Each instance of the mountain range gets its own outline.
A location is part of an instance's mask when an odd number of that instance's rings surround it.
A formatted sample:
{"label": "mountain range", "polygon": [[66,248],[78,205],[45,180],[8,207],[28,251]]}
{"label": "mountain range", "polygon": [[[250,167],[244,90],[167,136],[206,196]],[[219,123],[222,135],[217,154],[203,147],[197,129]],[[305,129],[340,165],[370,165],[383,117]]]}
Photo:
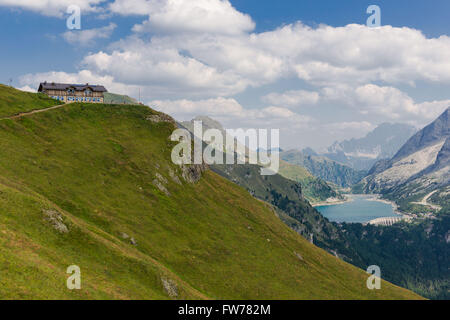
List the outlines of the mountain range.
{"label": "mountain range", "polygon": [[[273,176],[261,177],[259,165],[212,165],[211,169],[232,182],[243,187],[256,198],[272,205],[278,217],[288,226],[308,240],[339,258],[363,269],[375,261],[382,269],[385,278],[394,283],[411,289],[420,294],[433,299],[448,299],[449,279],[449,266],[448,244],[450,237],[448,231],[450,224],[450,207],[444,207],[444,203],[449,203],[449,199],[443,199],[440,214],[432,219],[424,218],[415,218],[411,223],[398,223],[388,227],[381,227],[351,223],[336,224],[325,218],[308,203],[329,197],[337,199],[341,197],[332,184],[314,176],[304,167],[281,160],[279,174]],[[318,155],[312,148],[306,148],[300,152],[305,157],[310,157],[311,161],[318,161],[325,159],[329,174],[342,174],[340,170],[329,170],[335,167],[339,168],[343,167],[350,172],[355,172],[352,168]],[[204,117],[197,117],[207,123],[206,128],[216,128],[223,130],[220,123]],[[434,203],[439,203],[434,193],[429,199]],[[191,127],[191,123],[185,122],[186,127]]]}
{"label": "mountain range", "polygon": [[[1,274],[0,297],[4,299],[416,299],[420,296],[383,280],[381,290],[368,290],[366,286],[367,272],[341,260],[312,244],[283,223],[272,205],[254,198],[244,189],[213,172],[205,165],[176,165],[171,162],[171,152],[175,144],[168,138],[176,128],[176,122],[168,116],[141,105],[90,104],[74,103],[63,105],[41,94],[25,93],[0,84],[0,114],[0,147],[5,156],[0,157],[0,256]],[[81,269],[81,290],[68,290],[66,286],[68,268],[75,265]]]}
{"label": "mountain range", "polygon": [[322,155],[328,158],[349,166],[358,170],[368,170],[379,160],[392,158],[404,143],[417,131],[415,127],[407,124],[393,123],[383,123],[370,132],[364,138],[355,138],[334,143]]}
{"label": "mountain range", "polygon": [[[406,200],[419,203],[427,196],[425,203],[411,206],[424,208],[432,204],[443,208],[432,218],[418,218],[412,223],[400,223],[390,227],[331,223],[310,205],[308,198],[331,194],[336,190],[323,180],[314,178],[305,168],[282,162],[283,175],[261,177],[259,165],[228,166],[176,165],[169,160],[174,144],[168,138],[178,125],[171,117],[141,105],[90,104],[76,103],[63,105],[41,94],[25,93],[0,84],[0,145],[6,156],[0,159],[0,262],[3,267],[0,290],[1,298],[66,299],[410,299],[420,296],[384,281],[380,291],[367,290],[365,269],[375,261],[383,270],[383,278],[431,298],[448,298],[449,191],[445,176],[448,166],[448,112],[409,140],[398,153],[400,157],[377,163],[371,170],[371,175],[376,175],[396,166],[397,162],[442,143],[433,162],[393,188],[380,189],[387,198],[413,194]],[[75,263],[82,271],[82,290],[66,290],[67,268]],[[319,195],[305,192],[305,179],[314,179]],[[422,188],[424,177],[433,181],[415,195],[410,188],[405,194],[401,187]],[[304,150],[305,156],[318,160],[311,150]],[[329,160],[334,167],[339,163]]]}
{"label": "mountain range", "polygon": [[330,182],[344,188],[350,187],[357,183],[366,175],[366,171],[361,170],[357,170],[349,166],[333,160],[321,155],[315,153],[310,149],[301,151],[299,150],[291,150],[280,153],[281,159],[293,165],[298,165],[307,169],[311,174],[328,182]]}
{"label": "mountain range", "polygon": [[372,168],[359,186],[364,192],[377,193],[381,193],[387,197],[395,197],[396,201],[411,210],[413,202],[420,203],[423,198],[425,204],[428,197],[433,196],[439,202],[443,201],[436,198],[444,198],[448,196],[450,181],[450,108],[446,108],[448,109],[437,119],[411,137],[391,159],[378,162]]}
{"label": "mountain range", "polygon": [[[363,269],[375,261],[382,269],[385,278],[399,285],[404,286],[432,299],[447,299],[450,285],[448,281],[449,266],[448,244],[450,237],[448,230],[450,223],[450,208],[443,207],[439,216],[432,219],[416,218],[410,223],[400,223],[387,227],[380,227],[350,223],[337,224],[329,221],[308,203],[331,197],[335,200],[343,199],[332,184],[314,176],[304,167],[281,161],[279,174],[265,177],[260,175],[260,167],[256,165],[212,165],[211,169],[232,182],[243,187],[256,198],[272,205],[278,217],[288,226],[308,240],[339,258]],[[355,170],[319,155],[311,148],[300,151],[302,155],[316,161],[324,159],[329,168],[343,167],[351,173]],[[199,117],[209,123],[208,127],[221,129],[220,123],[204,117]],[[340,170],[330,171],[329,175],[342,174]],[[436,194],[429,199],[434,203]],[[298,155],[299,151],[293,151],[293,155]],[[190,123],[186,122],[186,127],[191,127]],[[442,202],[449,203],[448,199]]]}
{"label": "mountain range", "polygon": [[[342,198],[338,191],[321,178],[316,177],[312,174],[304,167],[288,163],[284,161],[280,161],[279,175],[297,182],[301,184],[302,196],[311,203],[324,202],[330,198]],[[214,129],[221,131],[224,137],[227,137],[226,132],[221,123],[207,116],[198,116],[190,121],[179,122],[179,126],[188,129],[193,135],[194,121],[202,121],[203,130]],[[212,165],[211,168],[226,177],[235,182],[239,180],[239,182],[241,177],[232,174],[233,170],[233,166],[226,166],[227,170],[223,170],[224,166],[220,166]],[[256,181],[250,182],[241,181],[240,185],[246,187],[252,194],[256,194],[249,186],[256,183]],[[246,165],[245,167],[249,170],[254,171],[257,167],[259,171],[259,166]],[[246,178],[253,178],[258,175],[255,171],[253,176],[245,174]],[[247,147],[243,146],[243,148],[248,156],[249,151]],[[259,198],[266,198],[265,194],[258,194]],[[282,152],[281,148],[276,150],[271,150],[271,152]],[[236,140],[235,138],[235,143],[240,144]],[[239,170],[239,172],[245,172],[243,171]],[[229,173],[232,175],[228,177]],[[270,177],[268,179],[273,180]]]}

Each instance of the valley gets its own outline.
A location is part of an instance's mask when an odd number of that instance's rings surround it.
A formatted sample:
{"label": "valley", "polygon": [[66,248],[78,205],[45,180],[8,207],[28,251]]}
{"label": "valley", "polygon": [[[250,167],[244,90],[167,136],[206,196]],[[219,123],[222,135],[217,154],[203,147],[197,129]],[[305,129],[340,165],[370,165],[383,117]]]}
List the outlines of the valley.
{"label": "valley", "polygon": [[[354,313],[359,300],[450,300],[450,41],[450,1],[380,1],[371,5],[364,1],[172,0],[0,0],[2,40],[0,81],[0,300],[10,300],[13,312],[19,311],[16,300],[99,300],[144,301],[141,305],[152,314],[181,319],[281,318],[302,317],[309,306],[316,317],[321,311]],[[399,313],[416,310],[410,305],[396,308]]]}
{"label": "valley", "polygon": [[[448,297],[448,229],[449,223],[448,188],[441,176],[423,188],[427,193],[404,199],[398,195],[402,188],[422,188],[408,183],[423,180],[419,173],[429,176],[446,169],[446,143],[428,144],[436,151],[424,160],[428,167],[422,165],[393,187],[369,188],[362,183],[370,180],[373,186],[379,180],[364,178],[358,185],[357,180],[363,173],[328,159],[282,152],[281,156],[293,163],[281,161],[280,174],[261,176],[259,165],[211,165],[177,166],[168,161],[174,143],[167,139],[178,124],[167,116],[140,105],[88,104],[76,103],[59,106],[40,96],[42,107],[23,109],[22,102],[35,96],[0,87],[10,97],[11,114],[0,121],[0,144],[7,157],[0,158],[0,204],[1,260],[8,278],[2,277],[0,293],[3,297],[93,299],[111,298],[118,299],[150,298],[154,299],[267,298],[306,299],[327,297],[331,299],[364,298],[418,298],[415,294],[394,285],[402,286],[428,298],[438,299]],[[75,292],[64,290],[65,268],[74,261],[83,269],[96,270],[86,274],[84,290]],[[366,290],[364,268],[375,263],[380,266],[387,281],[381,293]],[[388,169],[404,165],[418,166],[416,152],[384,166]],[[412,220],[399,219],[392,206],[383,200],[396,201],[401,211],[412,209]],[[382,199],[369,195],[346,194],[349,188],[381,192]],[[24,274],[40,286],[24,290],[22,284]],[[303,158],[302,163],[310,163],[313,171],[294,163]],[[421,260],[419,267],[411,262]],[[219,126],[211,120],[210,126]]]}
{"label": "valley", "polygon": [[[379,217],[362,226],[356,224],[342,223],[342,229],[346,234],[346,238],[364,261],[364,256],[381,261],[387,277],[393,281],[433,299],[448,299],[450,273],[448,268],[450,264],[449,233],[450,201],[449,197],[450,169],[449,146],[450,134],[449,107],[437,119],[410,137],[390,159],[382,159],[375,163],[366,176],[358,183],[352,186],[352,193],[379,194],[379,201],[386,201],[386,205],[394,204],[394,209],[400,216]],[[410,274],[400,273],[395,268],[406,268]],[[415,261],[420,261],[419,266]],[[412,267],[407,267],[408,262]],[[370,247],[371,253],[367,252]]]}
{"label": "valley", "polygon": [[[450,263],[448,217],[450,211],[448,206],[449,190],[445,180],[446,146],[444,142],[446,133],[443,133],[444,138],[436,134],[439,143],[429,144],[424,151],[398,156],[393,148],[390,152],[399,160],[381,159],[366,173],[317,154],[312,149],[281,151],[280,173],[272,177],[260,177],[258,166],[212,166],[212,170],[249,191],[256,198],[268,202],[275,207],[281,220],[298,233],[311,242],[343,260],[363,268],[375,262],[381,266],[386,278],[399,285],[404,286],[432,299],[444,299],[448,297],[449,275],[447,267]],[[421,172],[430,172],[431,168],[438,168],[434,176],[442,181],[442,188],[412,197],[404,198],[406,188],[420,188],[411,177],[417,178]],[[368,182],[379,172],[390,181],[394,181],[391,187],[386,185],[381,188],[368,188]],[[412,131],[409,126],[403,126],[407,130],[402,139],[408,140],[406,136]],[[210,124],[223,129],[217,121],[209,119]],[[391,173],[382,171],[389,168],[389,163],[395,163]],[[404,188],[391,194],[394,185]],[[424,137],[423,130],[414,134]],[[427,182],[427,189],[436,184]],[[399,146],[399,154],[406,148]],[[293,194],[288,191],[294,189],[299,191]],[[298,183],[295,188],[289,180]],[[421,265],[416,265],[417,258],[421,261]],[[445,112],[437,122],[446,116]],[[444,129],[446,125],[437,125]],[[391,241],[395,241],[397,245],[392,245]],[[395,168],[404,166],[401,170]],[[405,141],[406,146],[411,142]]]}
{"label": "valley", "polygon": [[323,206],[316,206],[315,208],[323,215],[331,221],[353,223],[370,223],[371,221],[379,218],[394,217],[398,216],[393,207],[392,204],[381,202],[377,199],[377,196],[367,195],[346,195],[349,199],[348,201],[340,204],[334,204]]}
{"label": "valley", "polygon": [[[363,270],[335,257],[306,240],[280,220],[281,215],[300,226],[335,228],[301,198],[301,191],[292,184],[290,199],[273,192],[274,202],[287,211],[279,211],[266,202],[258,201],[246,190],[203,166],[178,166],[169,161],[173,144],[168,138],[175,127],[174,120],[145,106],[127,105],[71,103],[61,108],[0,121],[0,146],[5,156],[0,158],[0,274],[0,297],[7,299],[421,299],[419,295],[385,281],[381,290],[370,291],[366,287],[367,274]],[[25,95],[21,91],[0,87],[0,100],[5,92],[13,98],[9,100],[10,115],[35,110],[36,106],[31,104],[25,109],[22,104]],[[81,290],[66,289],[67,268],[74,264],[80,267],[82,276]],[[283,212],[301,216],[305,220],[296,220]],[[53,100],[42,98],[43,105],[53,105]],[[320,225],[313,222],[316,218],[323,221]]]}

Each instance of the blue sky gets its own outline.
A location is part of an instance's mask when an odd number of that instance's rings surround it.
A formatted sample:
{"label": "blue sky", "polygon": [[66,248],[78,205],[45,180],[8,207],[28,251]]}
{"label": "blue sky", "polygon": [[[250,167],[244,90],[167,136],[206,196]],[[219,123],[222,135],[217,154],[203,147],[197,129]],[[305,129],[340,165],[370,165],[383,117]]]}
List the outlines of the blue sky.
{"label": "blue sky", "polygon": [[[342,26],[352,23],[364,24],[368,15],[364,12],[369,5],[376,4],[382,8],[382,23],[400,27],[406,26],[420,30],[428,36],[437,37],[450,32],[450,1],[444,0],[433,0],[431,4],[425,1],[398,0],[394,1],[352,0],[337,1],[333,0],[284,0],[280,1],[262,0],[232,0],[231,2],[238,10],[249,14],[256,23],[255,31],[259,32],[273,29],[300,20],[309,25],[316,25],[322,23],[334,26]],[[58,17],[47,17],[35,12],[8,6],[0,6],[0,35],[6,45],[0,52],[0,60],[10,62],[3,65],[0,74],[0,82],[6,82],[10,78],[16,78],[24,73],[35,72],[42,72],[56,68],[68,71],[76,70],[76,64],[82,59],[83,55],[89,51],[102,48],[112,41],[125,37],[131,33],[132,26],[142,20],[142,17],[126,17],[116,16],[111,19],[119,26],[110,39],[99,41],[98,45],[87,48],[75,48],[61,39],[58,35],[66,31],[65,19]],[[83,28],[93,28],[103,26],[106,22],[93,13],[82,17]]]}
{"label": "blue sky", "polygon": [[319,23],[323,23],[334,26],[342,26],[353,23],[365,24],[368,15],[363,14],[370,4],[378,5],[382,10],[382,23],[400,27],[406,26],[419,29],[429,36],[437,36],[448,33],[450,29],[450,2],[445,0],[420,1],[408,0],[387,0],[383,1],[365,0],[345,0],[339,1],[333,0],[319,1],[309,0],[305,1],[293,0],[272,1],[262,0],[237,0],[231,1],[238,10],[249,13],[257,23],[257,32],[275,28],[281,25],[299,20],[312,25]]}
{"label": "blue sky", "polygon": [[[3,45],[0,55],[0,82],[5,83],[12,77],[13,85],[24,90],[34,90],[40,81],[92,82],[105,84],[109,90],[135,96],[140,89],[144,102],[181,120],[185,120],[197,115],[209,115],[223,123],[225,127],[266,128],[281,128],[281,147],[296,148],[310,146],[321,149],[335,140],[362,136],[382,122],[407,122],[419,127],[431,121],[450,104],[450,58],[450,2],[445,0],[426,1],[364,1],[360,0],[330,1],[202,0],[72,0],[48,1],[34,0],[0,0],[0,32]],[[66,26],[66,7],[74,3],[81,7],[82,30],[69,31]],[[376,3],[381,9],[381,27],[374,30],[365,26],[368,15],[365,8]]]}

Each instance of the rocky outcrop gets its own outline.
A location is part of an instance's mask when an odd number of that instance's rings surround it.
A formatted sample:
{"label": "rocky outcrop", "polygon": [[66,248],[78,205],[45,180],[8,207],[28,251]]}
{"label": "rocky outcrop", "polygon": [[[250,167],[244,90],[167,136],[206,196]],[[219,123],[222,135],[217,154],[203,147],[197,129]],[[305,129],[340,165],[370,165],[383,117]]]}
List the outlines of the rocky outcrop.
{"label": "rocky outcrop", "polygon": [[403,146],[391,160],[391,163],[394,163],[414,153],[423,148],[428,147],[446,139],[448,137],[450,137],[450,106],[443,114],[429,125],[424,128],[411,137]]}
{"label": "rocky outcrop", "polygon": [[137,245],[137,244],[136,240],[132,237],[130,237],[127,233],[123,233],[122,231],[121,236],[124,240],[128,240],[130,243],[131,244],[135,246]]}
{"label": "rocky outcrop", "polygon": [[419,150],[391,164],[388,168],[381,172],[365,178],[366,184],[366,191],[373,192],[383,192],[386,190],[394,188],[409,181],[411,181],[421,177],[427,172],[431,173],[430,168],[432,168],[436,162],[437,157],[444,144],[444,140],[435,144]]}
{"label": "rocky outcrop", "polygon": [[[445,142],[443,146],[439,152],[437,156],[435,164],[429,169],[429,172],[432,172],[446,167],[450,165],[450,137],[448,137]],[[424,172],[427,173],[429,173],[428,172]]]}
{"label": "rocky outcrop", "polygon": [[151,115],[146,117],[146,120],[155,123],[160,123],[162,122],[171,123],[175,125],[176,125],[176,123],[174,119],[168,115],[161,113],[159,114]]}
{"label": "rocky outcrop", "polygon": [[411,137],[392,159],[378,163],[370,170],[369,174],[363,181],[363,190],[368,193],[373,193],[394,194],[403,198],[411,197],[422,194],[426,194],[443,187],[447,186],[450,182],[450,108],[448,108],[440,117]]}
{"label": "rocky outcrop", "polygon": [[164,290],[171,298],[177,298],[178,296],[178,289],[177,285],[173,280],[165,278],[163,278],[161,279]]}
{"label": "rocky outcrop", "polygon": [[50,223],[54,229],[61,233],[68,233],[69,231],[68,227],[63,223],[63,218],[61,214],[57,211],[55,210],[49,209],[47,210],[43,210],[44,215],[44,219]]}
{"label": "rocky outcrop", "polygon": [[162,192],[168,196],[170,196],[170,194],[166,187],[163,184],[163,182],[156,178],[152,182],[155,187],[156,187]]}
{"label": "rocky outcrop", "polygon": [[393,123],[383,123],[369,133],[363,138],[347,140],[336,142],[328,148],[327,152],[322,154],[330,159],[349,166],[358,170],[368,170],[380,159],[391,159],[395,154],[416,131],[415,127],[407,124]]}
{"label": "rocky outcrop", "polygon": [[200,165],[185,165],[181,166],[182,174],[183,179],[187,182],[190,183],[194,183],[198,182],[201,178],[203,173],[207,170],[208,170],[208,166],[206,164],[202,164]]}
{"label": "rocky outcrop", "polygon": [[181,182],[179,178],[176,174],[172,169],[169,169],[169,175],[174,182],[181,185]]}

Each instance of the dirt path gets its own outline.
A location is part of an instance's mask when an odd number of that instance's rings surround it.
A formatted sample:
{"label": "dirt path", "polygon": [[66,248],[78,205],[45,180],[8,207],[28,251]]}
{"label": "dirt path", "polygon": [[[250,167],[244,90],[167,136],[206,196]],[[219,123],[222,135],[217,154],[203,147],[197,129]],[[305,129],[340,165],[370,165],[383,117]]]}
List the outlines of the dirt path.
{"label": "dirt path", "polygon": [[435,190],[427,195],[421,200],[423,201],[417,202],[412,202],[413,204],[417,204],[430,207],[435,210],[441,210],[441,207],[436,205],[434,205],[428,202],[428,199],[439,190]]}
{"label": "dirt path", "polygon": [[51,110],[60,108],[68,104],[60,104],[62,105],[58,105],[42,109],[39,109],[28,112],[20,113],[16,115],[11,116],[2,118],[0,118],[0,120],[11,119],[15,119],[26,116],[31,115],[37,113],[45,112]]}

